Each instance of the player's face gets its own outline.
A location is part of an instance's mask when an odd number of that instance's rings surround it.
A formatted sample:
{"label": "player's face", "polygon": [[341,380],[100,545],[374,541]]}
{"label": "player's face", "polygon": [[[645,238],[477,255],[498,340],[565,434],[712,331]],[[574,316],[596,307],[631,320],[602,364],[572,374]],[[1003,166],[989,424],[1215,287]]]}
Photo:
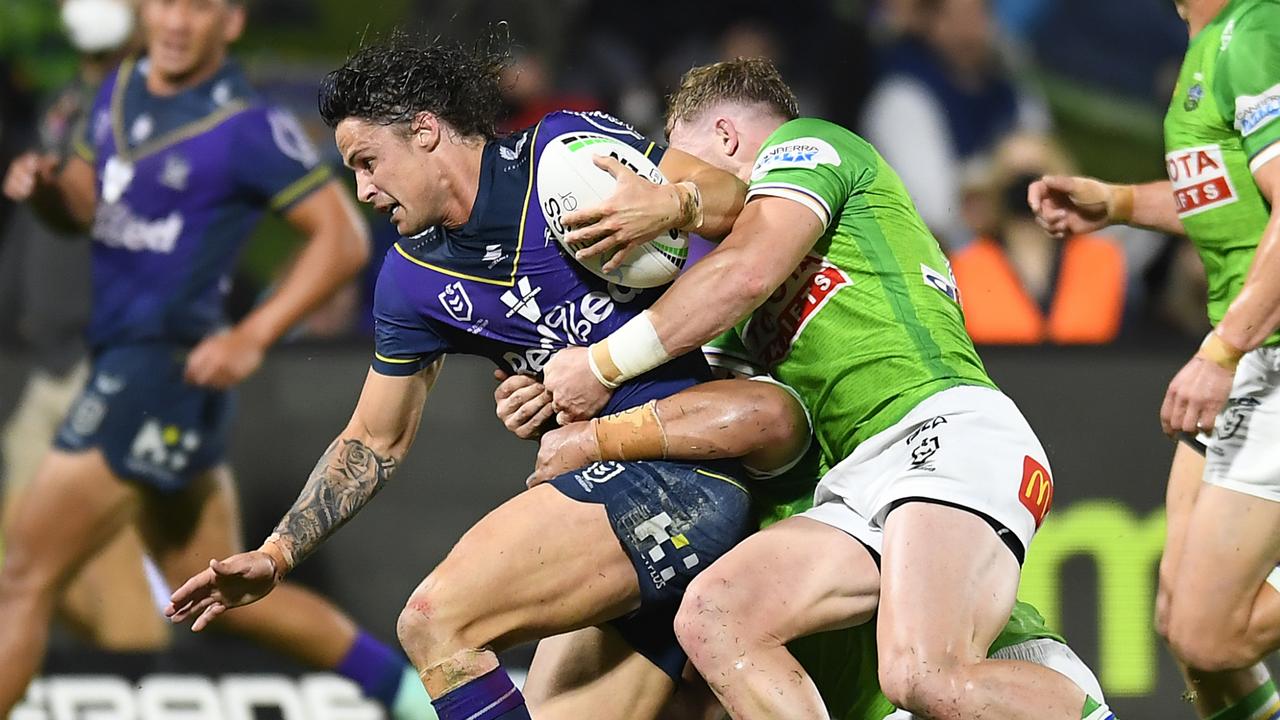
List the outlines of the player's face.
{"label": "player's face", "polygon": [[227,45],[239,36],[244,24],[244,10],[240,5],[229,0],[144,0],[142,11],[143,22],[147,37],[148,53],[151,70],[170,82],[179,83],[189,78],[202,76],[214,72],[223,61]]}
{"label": "player's face", "polygon": [[430,171],[431,160],[426,152],[410,141],[399,126],[384,125],[347,117],[335,129],[335,140],[346,165],[354,171],[359,202],[372,204],[378,212],[387,214],[401,236],[412,236],[439,222],[438,211],[433,213],[435,190],[439,184]]}

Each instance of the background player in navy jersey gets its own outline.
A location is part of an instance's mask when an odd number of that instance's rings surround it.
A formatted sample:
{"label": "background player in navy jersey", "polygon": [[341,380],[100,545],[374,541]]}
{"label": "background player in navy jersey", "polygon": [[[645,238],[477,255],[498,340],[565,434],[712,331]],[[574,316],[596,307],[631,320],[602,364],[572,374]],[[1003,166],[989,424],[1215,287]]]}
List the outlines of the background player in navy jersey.
{"label": "background player in navy jersey", "polygon": [[[0,577],[0,716],[6,716],[41,663],[54,603],[66,581],[109,538],[134,521],[172,586],[199,571],[210,556],[225,556],[239,549],[238,509],[224,455],[233,401],[227,390],[257,369],[265,349],[362,267],[368,255],[365,226],[293,118],[259,99],[225,51],[246,22],[242,4],[221,0],[144,0],[139,11],[149,40],[145,59],[124,63],[103,85],[74,158],[59,173],[40,161],[11,176],[6,190],[50,215],[91,227],[93,304],[88,336],[93,362],[91,376],[6,529],[6,558]],[[360,682],[367,693],[391,706],[400,687],[421,697],[421,687],[401,656],[359,631],[350,619],[315,594],[290,585],[268,603],[230,615],[225,628],[289,653],[311,665],[339,670]],[[274,295],[234,327],[226,328],[222,304],[227,276],[252,227],[267,208],[280,214],[309,240]]]}
{"label": "background player in navy jersey", "polygon": [[[495,137],[505,50],[486,43],[474,50],[442,41],[416,47],[402,39],[360,50],[321,84],[321,111],[347,164],[355,171],[359,199],[388,214],[403,238],[388,254],[375,291],[376,353],[352,419],[320,459],[299,499],[260,549],[215,563],[176,592],[168,612],[178,622],[194,616],[197,631],[226,610],[264,597],[286,573],[359,510],[390,478],[416,436],[424,402],[447,352],[486,356],[505,371],[536,372],[554,351],[608,333],[653,301],[661,289],[641,292],[611,285],[582,269],[548,234],[533,179],[542,149],[563,133],[601,132],[651,155],[673,186],[623,187],[666,203],[666,225],[716,236],[726,233],[742,203],[743,187],[735,178],[680,152],[663,150],[621,122],[600,113],[552,113],[535,127],[501,140]],[[611,650],[597,672],[640,666],[647,670],[646,693],[612,699],[633,718],[652,717],[669,694],[686,661],[673,635],[672,614],[689,579],[744,536],[751,524],[748,493],[727,474],[734,466],[723,461],[700,464],[662,462],[598,463],[518,494],[477,523],[413,593],[398,621],[399,636],[444,720],[528,719],[528,709],[492,650],[580,628],[600,625]],[[606,438],[655,421],[654,401],[711,376],[701,354],[692,354],[619,390],[597,425]],[[571,695],[549,699],[535,709],[540,719],[596,717]],[[688,200],[701,194],[701,212]]]}

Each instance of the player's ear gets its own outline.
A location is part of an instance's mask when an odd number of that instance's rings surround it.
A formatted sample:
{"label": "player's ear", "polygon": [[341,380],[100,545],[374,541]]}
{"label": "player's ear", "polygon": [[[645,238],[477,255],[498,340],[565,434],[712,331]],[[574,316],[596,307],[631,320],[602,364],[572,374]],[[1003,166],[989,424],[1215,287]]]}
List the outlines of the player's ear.
{"label": "player's ear", "polygon": [[722,117],[714,121],[714,130],[721,152],[727,157],[735,156],[740,146],[739,132],[731,119]]}
{"label": "player's ear", "polygon": [[439,118],[434,114],[423,110],[417,114],[410,123],[410,142],[428,151],[434,150],[439,142],[442,129]]}
{"label": "player's ear", "polygon": [[229,2],[226,22],[224,25],[224,38],[227,43],[232,43],[239,39],[244,29],[246,21],[246,10],[243,2]]}

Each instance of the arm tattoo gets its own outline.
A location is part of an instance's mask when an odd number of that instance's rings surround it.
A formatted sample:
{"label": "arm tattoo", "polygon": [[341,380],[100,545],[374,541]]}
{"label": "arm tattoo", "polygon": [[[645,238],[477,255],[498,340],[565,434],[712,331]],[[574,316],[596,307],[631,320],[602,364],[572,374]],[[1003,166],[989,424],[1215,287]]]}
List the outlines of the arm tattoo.
{"label": "arm tattoo", "polygon": [[356,514],[384,485],[397,468],[398,462],[395,457],[379,455],[361,441],[353,439],[337,439],[326,451],[319,460],[297,501],[275,529],[278,542],[284,544],[295,566],[329,536]]}

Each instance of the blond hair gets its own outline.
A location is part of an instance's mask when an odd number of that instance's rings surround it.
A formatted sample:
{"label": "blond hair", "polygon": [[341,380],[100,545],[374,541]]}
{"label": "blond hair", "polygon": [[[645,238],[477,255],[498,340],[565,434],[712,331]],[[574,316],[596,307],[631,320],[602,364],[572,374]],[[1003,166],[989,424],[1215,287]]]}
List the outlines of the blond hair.
{"label": "blond hair", "polygon": [[692,120],[716,104],[723,102],[731,102],[750,105],[760,105],[790,121],[799,115],[797,98],[783,80],[777,69],[770,60],[763,58],[738,58],[692,68],[683,75],[679,88],[668,98],[666,125],[668,135],[676,122]]}

